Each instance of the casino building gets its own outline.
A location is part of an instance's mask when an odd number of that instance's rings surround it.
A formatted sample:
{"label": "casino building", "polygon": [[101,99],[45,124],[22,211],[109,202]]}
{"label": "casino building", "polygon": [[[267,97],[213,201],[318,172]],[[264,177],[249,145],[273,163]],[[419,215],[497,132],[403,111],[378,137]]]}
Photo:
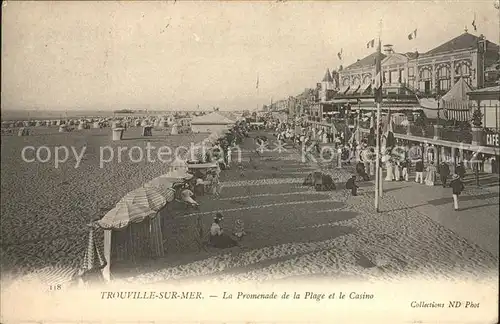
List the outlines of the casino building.
{"label": "casino building", "polygon": [[[499,46],[487,40],[482,36],[476,36],[465,31],[464,33],[424,53],[413,52],[401,53],[395,52],[392,45],[384,45],[384,52],[380,54],[382,58],[383,86],[385,93],[405,93],[408,88],[425,96],[435,96],[444,95],[461,77],[474,89],[485,86],[485,69],[499,60]],[[375,59],[378,54],[375,52],[339,71],[341,84],[339,94],[363,94],[372,84],[375,73]]]}
{"label": "casino building", "polygon": [[[381,53],[375,52],[335,72],[336,83],[329,70],[317,87],[317,100],[308,106],[308,119],[315,127],[324,128],[328,122],[329,118],[347,109],[359,116],[366,116],[375,109],[373,88],[377,57],[381,59],[383,100],[382,109],[384,115],[389,109],[392,115],[399,115],[408,127],[408,131],[399,132],[396,137],[407,141],[424,142],[445,149],[447,155],[459,150],[472,153],[479,145],[488,157],[498,157],[498,127],[500,123],[500,115],[498,102],[500,73],[500,47],[483,36],[476,36],[465,30],[462,34],[423,53],[415,52],[398,53],[393,45],[384,45]],[[481,126],[486,134],[475,135],[473,130],[468,131],[473,139],[460,137],[464,132],[457,128],[457,122],[470,124],[474,110],[481,110]],[[413,125],[414,117],[422,112],[426,115],[428,126],[435,129],[430,137],[422,129],[422,134],[411,134],[410,129]],[[452,125],[445,130],[448,137],[444,139],[442,125],[445,121]],[[466,158],[463,153],[457,153],[458,161]]]}

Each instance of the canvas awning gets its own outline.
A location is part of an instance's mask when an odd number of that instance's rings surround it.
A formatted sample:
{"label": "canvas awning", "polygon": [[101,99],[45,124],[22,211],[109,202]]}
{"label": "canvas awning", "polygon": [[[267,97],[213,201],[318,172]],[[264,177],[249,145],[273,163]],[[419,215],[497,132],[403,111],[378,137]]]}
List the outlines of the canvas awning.
{"label": "canvas awning", "polygon": [[367,90],[371,88],[371,83],[367,83],[369,84],[365,84],[361,85],[360,89],[358,90],[359,94],[364,94],[368,91]]}
{"label": "canvas awning", "polygon": [[342,86],[341,88],[340,86],[339,93],[340,94],[345,95],[348,90],[349,90],[350,86]]}
{"label": "canvas awning", "polygon": [[163,195],[157,188],[150,186],[144,186],[134,190],[130,192],[121,199],[119,203],[127,203],[141,205],[155,211],[158,211],[164,207],[167,203],[166,199]]}
{"label": "canvas awning", "polygon": [[111,210],[101,219],[97,223],[101,228],[106,229],[120,229],[126,227],[131,223],[138,223],[144,221],[148,217],[155,216],[156,212],[144,206],[135,204],[125,203],[118,203],[116,207]]}
{"label": "canvas awning", "polygon": [[471,91],[472,91],[472,89],[462,77],[461,77],[445,95],[441,98],[442,102],[446,105],[447,102],[456,101],[467,101],[468,97],[467,93]]}
{"label": "canvas awning", "polygon": [[215,163],[200,163],[198,164],[188,164],[188,169],[203,169],[216,168],[219,166]]}
{"label": "canvas awning", "polygon": [[351,87],[350,87],[349,91],[345,94],[356,94],[359,89],[360,89],[360,85],[355,85]]}

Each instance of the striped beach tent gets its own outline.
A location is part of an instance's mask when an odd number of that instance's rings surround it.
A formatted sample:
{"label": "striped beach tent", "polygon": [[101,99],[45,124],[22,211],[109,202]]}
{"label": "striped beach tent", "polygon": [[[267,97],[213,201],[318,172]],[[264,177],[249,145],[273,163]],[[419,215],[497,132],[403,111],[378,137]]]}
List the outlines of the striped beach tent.
{"label": "striped beach tent", "polygon": [[442,117],[448,120],[465,121],[470,121],[471,117],[471,106],[468,97],[467,93],[473,90],[472,89],[463,78],[460,78],[453,86],[441,99],[441,104],[444,110]]}
{"label": "striped beach tent", "polygon": [[104,229],[120,229],[126,227],[131,223],[138,223],[144,221],[148,217],[153,217],[156,213],[156,211],[152,210],[147,207],[142,205],[123,202],[124,203],[119,203],[111,210],[101,219],[97,222],[100,227]]}
{"label": "striped beach tent", "polygon": [[127,203],[140,205],[148,208],[155,211],[158,211],[164,207],[167,203],[166,199],[161,192],[157,188],[150,186],[143,186],[132,191],[127,194],[121,199],[119,203]]}
{"label": "striped beach tent", "polygon": [[162,194],[162,195],[166,200],[167,204],[168,203],[174,200],[175,192],[176,191],[172,188],[175,182],[170,178],[165,176],[159,176],[146,183],[144,186],[148,187],[152,187]]}

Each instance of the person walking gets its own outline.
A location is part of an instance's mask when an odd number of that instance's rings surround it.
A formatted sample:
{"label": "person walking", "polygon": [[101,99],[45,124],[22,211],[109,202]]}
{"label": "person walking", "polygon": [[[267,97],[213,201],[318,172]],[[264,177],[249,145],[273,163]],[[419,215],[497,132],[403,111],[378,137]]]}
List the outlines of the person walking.
{"label": "person walking", "polygon": [[466,173],[464,165],[461,161],[456,168],[456,174],[462,179],[463,179]]}
{"label": "person walking", "polygon": [[425,183],[425,184],[429,186],[434,186],[435,184],[436,179],[437,169],[435,166],[433,161],[432,160],[427,168]]}
{"label": "person walking", "polygon": [[394,170],[394,176],[396,181],[400,181],[402,180],[401,163],[400,161],[395,161]]}
{"label": "person walking", "polygon": [[416,175],[415,182],[419,183],[424,184],[424,180],[423,176],[424,166],[423,162],[420,158],[416,163],[415,167]]}
{"label": "person walking", "polygon": [[443,188],[445,188],[447,184],[447,179],[450,173],[450,171],[449,167],[447,163],[443,161],[440,165],[439,170],[440,178]]}
{"label": "person walking", "polygon": [[452,181],[450,182],[450,186],[452,189],[452,194],[454,205],[454,210],[457,211],[459,210],[459,196],[462,192],[464,189],[464,185],[460,178],[460,176],[456,174],[455,173],[452,177]]}
{"label": "person walking", "polygon": [[404,181],[408,182],[409,180],[409,174],[410,162],[408,158],[405,158],[401,164],[402,168],[402,176],[404,180]]}

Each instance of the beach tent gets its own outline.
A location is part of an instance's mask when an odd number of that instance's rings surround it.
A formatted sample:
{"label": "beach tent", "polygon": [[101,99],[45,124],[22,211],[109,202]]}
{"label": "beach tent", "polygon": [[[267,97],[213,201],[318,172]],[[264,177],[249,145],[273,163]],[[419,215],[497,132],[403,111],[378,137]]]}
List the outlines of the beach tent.
{"label": "beach tent", "polygon": [[177,124],[173,124],[171,130],[171,135],[178,135],[179,131],[178,129],[178,125]]}
{"label": "beach tent", "polygon": [[144,186],[134,190],[130,192],[122,198],[118,204],[124,203],[125,204],[140,205],[148,208],[154,211],[158,211],[162,209],[167,203],[166,199],[159,190],[154,187],[148,186],[148,187]]}
{"label": "beach tent", "polygon": [[29,128],[24,127],[20,127],[22,128],[19,128],[18,132],[18,136],[29,136]]}
{"label": "beach tent", "polygon": [[462,77],[461,77],[445,95],[441,99],[441,106],[445,112],[440,117],[450,120],[465,121],[469,121],[471,116],[471,107],[467,93],[473,90]]}
{"label": "beach tent", "polygon": [[180,182],[185,180],[189,180],[193,178],[193,175],[183,170],[178,170],[170,172],[162,176],[173,182]]}
{"label": "beach tent", "polygon": [[100,227],[104,229],[119,229],[127,227],[130,223],[138,223],[143,221],[148,217],[153,216],[156,212],[144,206],[135,204],[127,203],[119,203],[111,210],[101,219],[97,222]]}
{"label": "beach tent", "polygon": [[210,133],[215,132],[221,132],[226,130],[230,127],[236,123],[236,121],[225,116],[220,113],[216,112],[211,113],[206,115],[198,116],[194,117],[191,121],[191,126],[194,133],[206,132]]}
{"label": "beach tent", "polygon": [[180,158],[181,157],[176,157],[172,163],[170,163],[168,170],[169,172],[178,171],[183,171],[184,173],[188,170],[186,161]]}
{"label": "beach tent", "polygon": [[147,187],[152,187],[156,189],[165,199],[167,203],[168,203],[174,200],[175,194],[175,190],[172,188],[174,183],[171,178],[164,176],[159,176],[146,183],[144,186]]}
{"label": "beach tent", "polygon": [[135,263],[138,258],[149,257],[160,257],[164,255],[162,234],[161,233],[161,221],[157,212],[139,204],[132,204],[128,202],[120,202],[100,220],[96,222],[104,231],[104,255],[107,262],[106,266],[103,270],[103,275],[106,280],[110,280],[111,261],[131,261]]}

